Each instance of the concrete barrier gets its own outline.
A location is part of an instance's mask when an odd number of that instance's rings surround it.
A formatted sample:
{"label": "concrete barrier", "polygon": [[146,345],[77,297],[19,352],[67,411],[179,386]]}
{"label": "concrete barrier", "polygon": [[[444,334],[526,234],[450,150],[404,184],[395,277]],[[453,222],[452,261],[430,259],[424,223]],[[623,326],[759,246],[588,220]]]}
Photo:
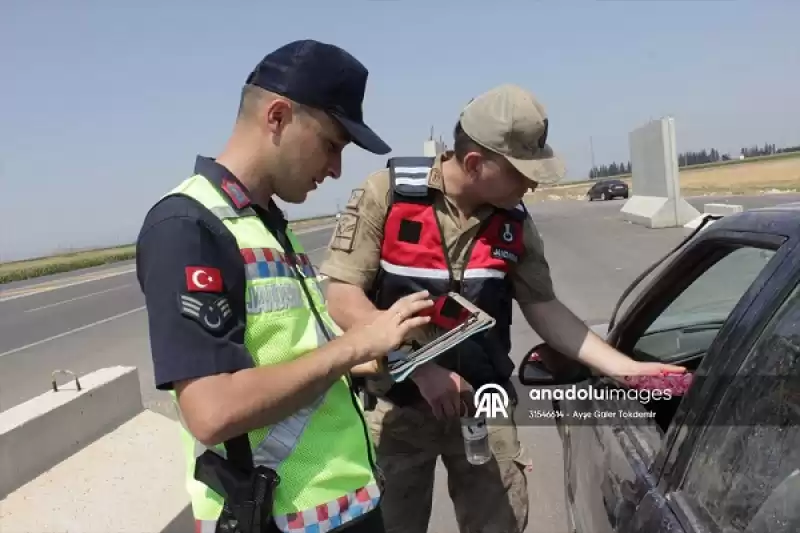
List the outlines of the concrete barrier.
{"label": "concrete barrier", "polygon": [[195,531],[188,495],[185,488],[186,461],[181,449],[178,422],[155,412],[145,410],[134,417],[16,490],[0,503],[0,532],[5,533],[185,533]]}
{"label": "concrete barrier", "polygon": [[649,122],[629,134],[632,172],[631,198],[623,205],[620,211],[624,220],[650,228],[680,227],[699,216],[699,212],[683,198],[680,188],[674,119],[669,117]]}
{"label": "concrete barrier", "polygon": [[[730,204],[710,203],[705,205],[704,203],[703,214],[684,224],[684,228],[695,230],[707,215],[726,216],[742,212],[744,210],[743,205],[735,204]],[[713,223],[715,220],[710,220],[706,225],[706,227]]]}
{"label": "concrete barrier", "polygon": [[738,204],[730,204],[712,203],[704,204],[704,214],[709,214],[725,216],[733,214],[743,212],[743,206]]}
{"label": "concrete barrier", "polygon": [[143,411],[138,372],[135,367],[118,367],[101,369],[81,377],[71,383],[57,386],[57,390],[52,390],[0,413],[0,500],[9,494]]}

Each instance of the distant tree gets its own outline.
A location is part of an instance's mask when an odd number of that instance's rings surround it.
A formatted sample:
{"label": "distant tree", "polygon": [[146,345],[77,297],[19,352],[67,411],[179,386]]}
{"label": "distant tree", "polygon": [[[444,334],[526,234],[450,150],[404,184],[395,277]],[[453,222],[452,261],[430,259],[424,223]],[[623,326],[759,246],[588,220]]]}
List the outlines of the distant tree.
{"label": "distant tree", "polygon": [[[730,161],[732,158],[730,154],[722,154],[714,147],[708,149],[704,148],[698,151],[687,151],[678,154],[678,163],[680,168],[695,165],[699,165],[723,161]],[[615,162],[592,167],[589,171],[589,179],[593,180],[631,174],[632,170],[631,161],[617,163]],[[775,144],[766,143],[760,147],[756,145],[741,148],[740,154],[746,157],[753,157],[792,152],[800,152],[800,145],[781,148],[777,148]]]}
{"label": "distant tree", "polygon": [[629,160],[628,162],[613,162],[607,166],[606,164],[592,167],[589,171],[589,179],[597,179],[606,178],[628,174],[631,172],[631,164]]}

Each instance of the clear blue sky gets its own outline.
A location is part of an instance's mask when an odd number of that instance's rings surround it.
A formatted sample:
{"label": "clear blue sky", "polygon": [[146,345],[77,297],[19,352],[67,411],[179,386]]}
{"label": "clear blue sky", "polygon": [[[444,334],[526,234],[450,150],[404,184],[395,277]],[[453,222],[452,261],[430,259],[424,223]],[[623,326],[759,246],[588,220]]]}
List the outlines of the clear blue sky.
{"label": "clear blue sky", "polygon": [[[571,178],[584,180],[590,165],[590,135],[598,164],[628,159],[628,132],[650,119],[671,115],[676,119],[679,151],[714,147],[735,153],[742,145],[772,143],[781,146],[800,143],[800,48],[796,21],[800,20],[800,1],[573,1],[569,2],[501,1],[428,2],[416,1],[191,2],[187,0],[124,2],[29,0],[4,0],[0,22],[0,184],[0,261],[49,253],[57,249],[132,241],[150,204],[191,172],[196,153],[215,156],[229,134],[243,80],[265,53],[291,40],[309,37],[343,46],[371,69],[364,115],[399,155],[418,155],[432,125],[447,141],[461,107],[473,96],[495,85],[511,81],[529,88],[543,100],[551,117],[551,142],[565,160]],[[346,148],[343,178],[327,182],[302,206],[288,206],[292,217],[331,212],[368,173],[385,165],[385,158]]]}

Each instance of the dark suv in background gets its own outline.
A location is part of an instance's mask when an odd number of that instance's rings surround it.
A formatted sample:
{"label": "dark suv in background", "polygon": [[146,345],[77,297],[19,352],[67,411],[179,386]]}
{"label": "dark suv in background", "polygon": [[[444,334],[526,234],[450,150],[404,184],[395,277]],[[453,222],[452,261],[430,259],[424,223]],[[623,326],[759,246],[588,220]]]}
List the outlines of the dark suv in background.
{"label": "dark suv in background", "polygon": [[628,199],[629,195],[629,186],[624,182],[617,179],[609,179],[599,181],[593,184],[586,194],[589,201],[592,201],[597,199],[604,200],[610,200],[619,197]]}

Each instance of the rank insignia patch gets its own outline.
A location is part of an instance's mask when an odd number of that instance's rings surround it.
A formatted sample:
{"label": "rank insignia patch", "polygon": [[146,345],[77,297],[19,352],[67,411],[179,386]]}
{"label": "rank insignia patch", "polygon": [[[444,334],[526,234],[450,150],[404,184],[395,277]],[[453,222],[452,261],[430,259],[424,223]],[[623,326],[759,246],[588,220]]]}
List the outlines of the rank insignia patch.
{"label": "rank insignia patch", "polygon": [[179,294],[179,306],[181,314],[195,321],[208,331],[212,333],[218,333],[222,331],[232,315],[232,311],[229,303],[227,297],[201,293],[192,295],[184,294]]}

